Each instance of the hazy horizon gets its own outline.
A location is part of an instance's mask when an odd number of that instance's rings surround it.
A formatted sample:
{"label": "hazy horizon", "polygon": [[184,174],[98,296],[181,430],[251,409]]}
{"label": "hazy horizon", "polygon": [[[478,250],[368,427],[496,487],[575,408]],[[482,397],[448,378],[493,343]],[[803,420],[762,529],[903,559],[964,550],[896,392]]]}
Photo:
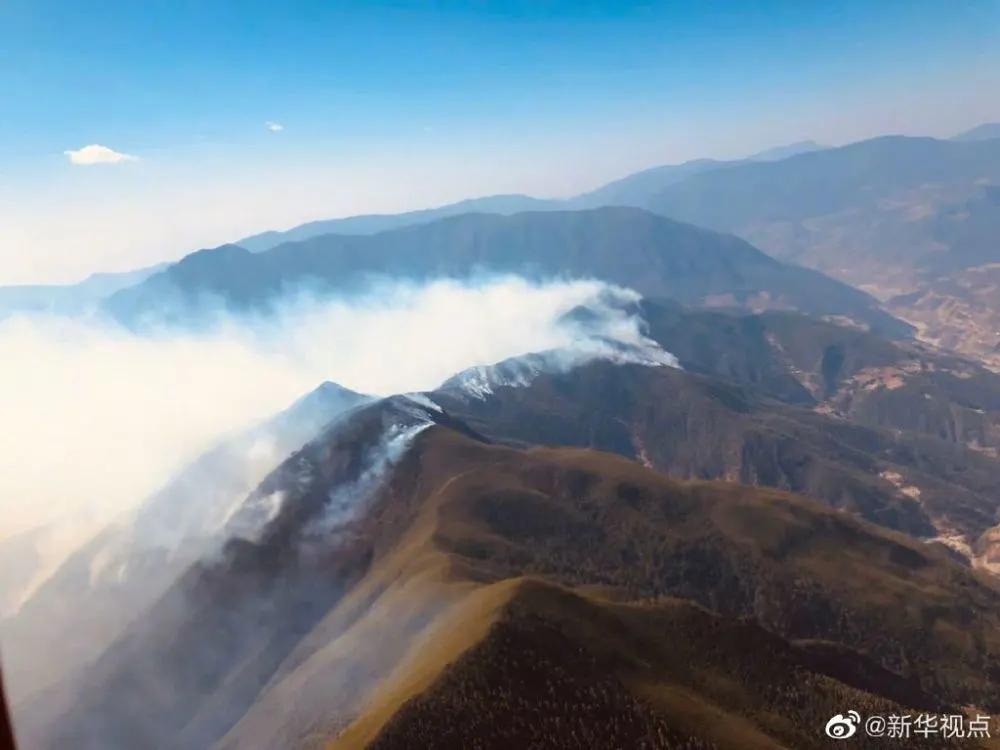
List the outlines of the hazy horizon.
{"label": "hazy horizon", "polygon": [[0,41],[6,52],[0,90],[9,112],[0,125],[0,285],[77,282],[94,272],[134,269],[257,233],[324,218],[419,209],[482,195],[520,193],[541,197],[568,197],[645,168],[700,158],[732,159],[804,139],[835,146],[884,134],[951,136],[985,122],[1000,120],[1000,102],[982,93],[1000,90],[999,3],[987,0],[959,4],[842,2],[837,8],[806,9],[784,2],[713,7],[656,3],[501,3],[491,4],[345,3],[333,8],[306,1],[284,9],[260,3],[144,4],[141,11],[121,1],[85,10],[60,0],[44,4],[12,2],[0,9]]}

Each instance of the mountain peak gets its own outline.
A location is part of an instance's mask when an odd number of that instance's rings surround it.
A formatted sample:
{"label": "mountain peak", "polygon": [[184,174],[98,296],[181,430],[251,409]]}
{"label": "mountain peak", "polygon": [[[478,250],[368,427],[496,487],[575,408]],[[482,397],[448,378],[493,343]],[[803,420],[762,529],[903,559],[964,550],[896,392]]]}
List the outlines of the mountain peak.
{"label": "mountain peak", "polygon": [[828,147],[811,140],[804,140],[793,143],[774,147],[766,149],[747,157],[747,161],[777,161],[806,153],[827,149]]}
{"label": "mountain peak", "polygon": [[991,123],[985,123],[977,126],[952,137],[951,141],[967,142],[1000,139],[1000,122],[995,122]]}
{"label": "mountain peak", "polygon": [[370,396],[352,390],[332,381],[325,381],[295,402],[291,408],[296,409],[303,406],[320,403],[328,403],[332,401],[349,401],[360,402],[371,400]]}

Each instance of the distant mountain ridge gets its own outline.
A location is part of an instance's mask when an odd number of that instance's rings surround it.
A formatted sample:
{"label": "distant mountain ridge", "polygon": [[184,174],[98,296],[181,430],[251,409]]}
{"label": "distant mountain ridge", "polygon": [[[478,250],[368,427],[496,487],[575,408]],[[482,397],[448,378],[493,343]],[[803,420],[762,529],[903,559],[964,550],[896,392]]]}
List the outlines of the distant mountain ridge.
{"label": "distant mountain ridge", "polygon": [[95,309],[101,301],[117,291],[139,283],[169,266],[169,263],[162,263],[131,271],[108,273],[94,273],[79,283],[60,285],[17,285],[0,287],[0,318],[13,313],[50,313],[66,315],[76,315]]}
{"label": "distant mountain ridge", "polygon": [[504,215],[534,210],[545,210],[559,207],[562,202],[515,194],[490,196],[465,200],[439,207],[395,214],[377,214],[353,216],[340,219],[323,220],[306,223],[285,231],[270,231],[244,238],[233,243],[252,252],[259,252],[287,242],[299,241],[326,234],[370,234],[466,213],[492,213]]}
{"label": "distant mountain ridge", "polygon": [[814,272],[775,261],[740,239],[682,224],[637,208],[611,207],[580,211],[542,211],[510,215],[466,214],[370,235],[325,235],[255,254],[235,245],[197,252],[142,283],[111,295],[103,309],[126,324],[199,322],[219,310],[231,312],[266,309],[284,293],[299,288],[318,294],[347,290],[376,276],[420,281],[443,277],[467,278],[480,273],[514,273],[533,279],[593,278],[634,289],[643,295],[675,298],[683,303],[750,308],[787,307],[817,315],[840,316],[874,327],[890,335],[908,335],[908,327],[880,310],[872,297]]}
{"label": "distant mountain ridge", "polygon": [[[857,287],[890,305],[893,314],[916,326],[922,336],[1000,369],[1000,313],[992,303],[992,287],[984,283],[1000,260],[1000,248],[994,240],[1000,231],[1000,139],[993,137],[997,125],[987,123],[949,140],[888,135],[835,148],[819,148],[808,140],[732,163],[704,160],[644,170],[568,200],[544,200],[521,195],[497,195],[405,214],[361,216],[309,223],[285,232],[270,232],[245,239],[246,248],[260,252],[291,240],[309,240],[330,232],[353,235],[372,234],[456,216],[471,211],[508,215],[525,211],[565,211],[616,205],[639,207],[678,220],[740,236],[773,257],[820,271]],[[6,308],[65,309],[66,290],[52,287],[32,289],[0,288],[0,316]],[[87,305],[94,307],[94,295],[88,292]],[[106,290],[96,296],[106,300]]]}
{"label": "distant mountain ridge", "polygon": [[950,140],[959,141],[970,141],[987,140],[1000,138],[1000,123],[985,123],[963,132],[955,136]]}
{"label": "distant mountain ridge", "polygon": [[[777,162],[746,164],[699,174],[666,186],[648,198],[644,207],[662,214],[743,237],[774,257],[814,268],[892,302],[892,312],[928,331],[928,341],[947,341],[959,351],[1000,367],[1000,309],[989,305],[989,295],[966,290],[956,280],[966,272],[1000,262],[1000,139],[941,140],[892,136],[797,156]],[[967,314],[948,318],[948,310],[964,307]],[[928,317],[936,298],[940,301],[938,317]]]}
{"label": "distant mountain ridge", "polygon": [[[357,217],[306,224],[288,231],[258,235],[236,243],[256,252],[284,241],[302,239],[325,232],[368,233],[472,210],[501,213],[529,210],[552,210],[624,205],[641,207],[696,225],[742,234],[746,222],[789,220],[828,214],[900,188],[917,188],[926,183],[958,180],[970,184],[983,177],[997,181],[995,133],[1000,124],[984,124],[948,141],[922,137],[883,136],[834,148],[806,141],[766,150],[742,160],[722,161],[703,159],[643,170],[567,200],[545,200],[522,195],[485,197],[428,210],[395,215]],[[755,228],[750,241],[759,239]]]}
{"label": "distant mountain ridge", "polygon": [[[875,273],[871,269],[881,253],[868,253],[870,246],[888,247],[904,272],[912,261],[900,254],[903,249],[930,243],[917,237],[857,237],[849,247],[817,254],[809,250],[810,245],[829,242],[823,235],[841,227],[852,233],[852,219],[835,214],[828,230],[820,217],[818,227],[794,229],[788,222],[818,221],[810,217],[849,207],[850,202],[885,193],[885,188],[918,187],[944,179],[966,181],[950,214],[957,216],[972,210],[979,224],[989,225],[989,209],[978,197],[976,178],[996,179],[989,137],[996,125],[986,124],[959,136],[953,142],[896,136],[877,138],[837,148],[823,148],[810,140],[771,149],[741,161],[723,162],[705,159],[644,170],[573,198],[562,200],[540,199],[524,195],[499,195],[472,199],[435,208],[390,215],[369,215],[311,222],[286,231],[269,231],[235,243],[257,253],[285,242],[307,239],[328,233],[370,234],[470,212],[509,214],[530,211],[587,209],[608,205],[636,206],[711,228],[735,232],[777,257],[800,263],[864,286],[876,279],[889,290],[871,289],[882,299],[914,290],[912,283],[901,284],[881,266]],[[0,315],[8,308],[61,308],[67,293],[58,287],[17,288],[0,288]],[[914,227],[932,239],[939,233],[956,234],[944,224],[949,214]],[[985,227],[947,241],[971,249],[987,231]],[[994,260],[989,251],[961,249],[964,268],[977,257],[988,263]],[[116,290],[88,285],[88,305]],[[825,192],[818,196],[802,176],[812,173]],[[119,284],[119,288],[143,279],[141,275]],[[861,250],[860,262],[845,262]],[[790,200],[800,205],[777,206]],[[931,258],[934,254],[923,251],[920,257]],[[732,190],[744,190],[743,199]],[[934,258],[939,265],[947,256]]]}
{"label": "distant mountain ridge", "polygon": [[862,205],[889,195],[896,189],[915,187],[927,182],[965,181],[979,178],[1000,179],[1000,145],[989,141],[964,143],[900,136],[886,136],[837,148],[801,154],[776,162],[759,162],[737,165],[728,170],[702,173],[668,186],[648,198],[646,207],[676,218],[723,231],[739,230],[749,222],[788,221],[829,214]]}
{"label": "distant mountain ridge", "polygon": [[814,141],[806,140],[765,150],[740,160],[724,161],[704,158],[673,165],[656,166],[626,176],[595,189],[567,199],[543,199],[521,194],[498,195],[469,199],[438,207],[395,214],[373,214],[310,222],[282,231],[268,231],[233,242],[255,253],[286,242],[298,241],[323,234],[369,234],[464,213],[495,213],[504,215],[535,210],[569,210],[613,206],[643,206],[651,193],[694,174],[754,161],[774,161],[826,148]]}
{"label": "distant mountain ridge", "polygon": [[[392,214],[368,214],[307,222],[285,230],[269,230],[232,242],[256,253],[285,242],[298,241],[327,233],[350,234],[367,234],[455,215],[478,212],[507,214],[533,210],[552,210],[596,207],[610,205],[647,206],[651,196],[668,185],[699,173],[759,162],[781,161],[798,155],[832,149],[812,140],[804,140],[763,150],[742,159],[724,160],[701,158],[674,165],[659,165],[639,171],[568,199],[548,199],[519,194],[501,194],[467,199],[436,207]],[[952,141],[976,141],[1000,137],[1000,123],[985,123],[953,137]],[[5,290],[18,287],[0,287],[0,301]],[[119,274],[93,274],[99,276],[113,277]],[[134,273],[138,274],[147,269],[137,269]],[[53,288],[57,285],[39,285]]]}
{"label": "distant mountain ridge", "polygon": [[746,161],[777,161],[799,155],[800,154],[823,150],[830,148],[811,140],[804,140],[793,143],[765,149],[746,158]]}
{"label": "distant mountain ridge", "polygon": [[566,202],[568,208],[592,208],[602,206],[642,206],[648,195],[664,186],[687,178],[693,175],[729,166],[739,162],[728,162],[709,159],[699,159],[676,165],[657,166],[628,175],[591,191],[570,199]]}

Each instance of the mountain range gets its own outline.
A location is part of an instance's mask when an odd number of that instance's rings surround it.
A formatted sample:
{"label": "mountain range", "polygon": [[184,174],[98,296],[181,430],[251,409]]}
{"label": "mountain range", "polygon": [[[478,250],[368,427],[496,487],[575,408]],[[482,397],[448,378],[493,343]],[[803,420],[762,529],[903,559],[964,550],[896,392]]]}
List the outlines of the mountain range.
{"label": "mountain range", "polygon": [[244,238],[233,243],[256,253],[290,241],[298,241],[325,234],[368,234],[467,213],[492,213],[506,215],[528,211],[551,210],[571,210],[612,206],[642,206],[650,194],[693,175],[741,163],[775,161],[827,148],[810,139],[764,150],[739,161],[722,161],[710,159],[697,159],[680,164],[655,167],[614,181],[597,189],[566,200],[536,198],[518,194],[488,196],[460,201],[437,208],[389,215],[367,215],[310,222],[285,231],[270,231]]}
{"label": "mountain range", "polygon": [[[294,297],[333,298],[388,278],[415,282],[514,275],[536,281],[595,279],[637,292],[614,303],[638,328],[640,344],[597,325],[599,312],[583,304],[563,316],[583,337],[564,348],[535,351],[456,372],[431,391],[376,398],[327,382],[255,427],[220,442],[39,580],[41,535],[0,541],[0,560],[28,560],[0,577],[5,670],[21,746],[30,750],[212,749],[619,748],[726,750],[830,747],[823,728],[834,715],[1000,714],[1000,359],[999,243],[1000,139],[988,124],[948,140],[891,136],[833,148],[805,141],[734,162],[704,160],[653,168],[564,201],[500,195],[407,214],[327,220],[189,254],[175,263],[59,289],[0,290],[0,310],[104,315],[135,331],[204,327],[237,314],[264,320]],[[936,738],[927,747],[990,748],[989,740]],[[857,734],[856,747],[885,748],[883,741]]]}
{"label": "mountain range", "polygon": [[326,235],[253,254],[236,245],[199,252],[134,286],[116,292],[105,301],[104,310],[127,325],[199,323],[217,313],[261,312],[282,301],[294,289],[320,297],[361,287],[370,279],[389,278],[425,281],[437,278],[466,278],[494,274],[515,274],[542,281],[564,278],[598,278],[652,296],[668,296],[685,303],[748,308],[788,307],[819,315],[841,317],[893,335],[906,335],[910,328],[881,310],[872,297],[820,274],[773,260],[738,238],[675,222],[639,209],[620,207],[575,211],[526,212],[512,215],[468,214],[369,235]]}
{"label": "mountain range", "polygon": [[[480,432],[488,423],[505,432],[505,420],[467,422],[450,414],[446,386],[441,393],[387,399],[353,409],[281,464],[246,499],[250,507],[281,492],[281,506],[250,535],[233,537],[220,554],[191,567],[85,670],[20,705],[21,730],[32,747],[276,747],[405,747],[417,737],[443,736],[441,747],[509,747],[511,742],[541,742],[544,747],[575,747],[586,736],[599,743],[646,742],[652,747],[825,746],[816,725],[844,702],[884,713],[916,708],[945,713],[960,705],[995,708],[999,674],[1000,590],[995,577],[957,561],[950,551],[781,491],[732,483],[674,480],[637,462],[589,448],[509,446]],[[670,374],[675,368],[610,365],[609,376],[631,381],[637,370]],[[545,415],[565,408],[549,400]]]}
{"label": "mountain range", "polygon": [[[735,161],[696,160],[678,165],[651,168],[566,200],[540,199],[522,195],[501,195],[467,200],[437,208],[392,215],[369,215],[312,222],[289,230],[255,235],[234,243],[254,253],[329,235],[369,235],[472,213],[509,215],[531,211],[574,211],[610,206],[631,206],[711,229],[735,234],[775,258],[817,270],[874,295],[891,315],[912,324],[920,337],[1000,367],[1000,337],[990,269],[1000,261],[994,239],[998,230],[996,205],[1000,163],[1000,143],[996,124],[987,123],[947,140],[889,135],[840,147],[823,147],[808,140]],[[141,283],[153,273],[169,269],[156,267],[129,274],[112,274],[65,287],[0,287],[0,315],[18,310],[76,311],[98,307],[109,295]]]}
{"label": "mountain range", "polygon": [[[818,270],[873,294],[895,315],[915,325],[926,340],[946,345],[1000,367],[1000,326],[989,273],[1000,257],[995,239],[998,233],[997,186],[1000,182],[1000,131],[996,124],[984,124],[950,140],[897,136],[881,137],[832,149],[798,144],[769,157],[726,162],[704,159],[646,170],[566,201],[546,201],[520,196],[501,196],[476,200],[475,209],[505,214],[525,210],[585,209],[605,205],[636,206],[678,220],[740,236],[773,257]],[[461,212],[469,208],[461,203],[428,212],[314,223],[283,234],[249,239],[249,247],[260,251],[284,239],[301,239],[324,232],[371,232]]]}
{"label": "mountain range", "polygon": [[[268,251],[289,243],[312,241],[331,235],[371,235],[479,212],[505,216],[526,212],[587,210],[608,206],[630,206],[703,227],[737,235],[774,258],[817,270],[873,295],[890,314],[913,325],[920,337],[1000,367],[1000,337],[990,269],[1000,261],[995,238],[998,230],[997,187],[1000,177],[1000,143],[995,124],[985,124],[948,140],[889,135],[840,147],[823,147],[808,141],[775,149],[738,161],[701,160],[649,169],[564,201],[507,194],[467,200],[437,208],[392,215],[370,215],[312,222],[289,230],[255,235],[234,243],[252,252]],[[75,310],[98,307],[109,295],[143,283],[150,274],[170,269],[156,268],[65,287],[11,287],[0,289],[0,314],[20,309]],[[222,248],[207,254],[217,256],[235,251]],[[740,297],[740,289],[722,292]],[[344,245],[344,240],[329,240],[331,245]],[[183,259],[200,258],[206,250]],[[772,296],[784,296],[779,287]]]}
{"label": "mountain range", "polygon": [[24,313],[40,313],[66,315],[78,315],[93,309],[103,300],[115,292],[141,282],[169,265],[162,263],[132,271],[117,273],[95,273],[80,283],[60,285],[29,285],[0,287],[0,318],[15,312]]}
{"label": "mountain range", "polygon": [[984,123],[961,133],[953,137],[952,140],[959,141],[972,141],[996,139],[1000,138],[1000,123]]}
{"label": "mountain range", "polygon": [[[443,734],[456,749],[489,735],[493,747],[537,740],[545,747],[575,747],[583,736],[599,743],[646,742],[651,747],[823,747],[815,729],[843,703],[878,711],[989,709],[998,695],[1000,594],[1000,489],[995,454],[1000,376],[958,357],[790,312],[751,314],[690,309],[671,301],[636,302],[651,340],[677,356],[635,364],[617,355],[565,366],[566,358],[543,352],[457,374],[433,392],[373,400],[327,385],[301,404],[333,404],[291,438],[302,442],[236,504],[210,554],[195,555],[162,573],[153,595],[140,596],[94,656],[14,704],[27,747],[198,747],[407,747],[412,738]],[[151,581],[134,548],[81,588],[79,571],[92,569],[93,547],[65,566],[35,599],[106,602]],[[186,507],[214,486],[216,449],[145,506],[145,519]],[[958,382],[976,383],[976,407],[954,394]],[[249,448],[239,440],[225,448],[229,464]],[[981,417],[977,426],[961,420],[963,409]],[[585,323],[590,312],[583,307],[568,314]],[[319,414],[299,404],[289,414]]]}
{"label": "mountain range", "polygon": [[[747,164],[703,172],[653,189],[636,204],[661,214],[743,237],[774,257],[813,268],[874,294],[896,315],[916,324],[929,341],[950,340],[958,350],[997,365],[999,318],[991,301],[955,280],[1000,262],[1000,250],[995,239],[1000,228],[997,186],[1000,182],[1000,139],[992,138],[945,141],[918,138],[890,137],[799,155],[778,162]],[[966,308],[966,314],[928,313],[927,297]]]}
{"label": "mountain range", "polygon": [[17,595],[24,600],[11,616],[0,619],[0,640],[22,645],[15,651],[5,652],[5,669],[15,688],[15,700],[47,687],[97,657],[137,612],[154,603],[185,569],[213,551],[247,520],[237,512],[243,500],[278,462],[309,440],[336,416],[371,399],[331,383],[324,383],[276,416],[243,433],[229,437],[179,471],[165,486],[139,504],[137,510],[106,528],[74,552],[57,569],[39,578],[37,567],[43,560],[34,558],[44,541],[20,536],[0,542],[0,558],[7,562],[8,580],[0,579],[0,594]]}

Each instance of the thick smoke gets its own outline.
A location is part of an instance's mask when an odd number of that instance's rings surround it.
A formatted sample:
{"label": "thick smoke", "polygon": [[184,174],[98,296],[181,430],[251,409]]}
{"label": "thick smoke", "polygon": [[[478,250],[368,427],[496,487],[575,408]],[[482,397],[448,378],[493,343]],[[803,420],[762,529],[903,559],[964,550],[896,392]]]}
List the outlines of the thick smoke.
{"label": "thick smoke", "polygon": [[[471,282],[441,281],[420,285],[384,282],[347,298],[290,302],[266,320],[229,317],[207,331],[140,335],[103,320],[16,316],[0,322],[0,393],[4,393],[4,426],[0,439],[0,545],[17,535],[45,534],[28,587],[39,584],[68,550],[160,488],[176,471],[224,437],[247,428],[283,408],[326,379],[358,391],[378,395],[433,388],[460,370],[529,352],[579,345],[585,335],[564,317],[582,304],[601,311],[634,296],[598,282],[579,281],[536,284],[512,276]],[[636,322],[618,313],[608,318],[625,340],[635,336]]]}
{"label": "thick smoke", "polygon": [[[81,710],[92,748],[138,746],[129,733],[156,724],[158,709],[143,705],[149,716],[130,717],[111,707],[157,695],[169,705],[190,693],[183,664],[165,676],[163,663],[108,647],[136,621],[153,628],[187,622],[205,654],[218,654],[210,619],[218,613],[176,582],[198,561],[210,567],[284,529],[323,474],[307,458],[324,444],[309,444],[291,463],[283,460],[321,431],[363,425],[370,414],[386,421],[370,446],[347,439],[343,480],[320,492],[325,501],[296,539],[300,578],[279,570],[281,595],[248,591],[223,613],[237,661],[265,641],[275,665],[295,643],[290,634],[308,631],[342,592],[328,565],[355,536],[351,524],[419,432],[445,413],[424,392],[458,376],[492,386],[529,381],[537,372],[569,369],[595,358],[652,365],[676,365],[676,360],[644,335],[633,292],[592,281],[533,283],[514,276],[462,281],[444,280],[422,284],[383,281],[341,297],[320,299],[298,290],[265,315],[239,316],[218,312],[198,331],[165,328],[136,332],[102,318],[18,317],[0,321],[0,356],[15,366],[0,370],[0,389],[7,395],[0,461],[0,633],[15,700],[33,742],[55,727],[61,704],[32,699],[65,684],[65,701],[82,699],[90,665],[103,653],[135,678],[126,695],[110,684],[100,711]],[[240,716],[259,685],[251,680],[221,687],[185,728],[181,746],[202,746]],[[358,413],[351,408],[389,394],[409,394]],[[76,733],[71,709],[64,725]]]}

